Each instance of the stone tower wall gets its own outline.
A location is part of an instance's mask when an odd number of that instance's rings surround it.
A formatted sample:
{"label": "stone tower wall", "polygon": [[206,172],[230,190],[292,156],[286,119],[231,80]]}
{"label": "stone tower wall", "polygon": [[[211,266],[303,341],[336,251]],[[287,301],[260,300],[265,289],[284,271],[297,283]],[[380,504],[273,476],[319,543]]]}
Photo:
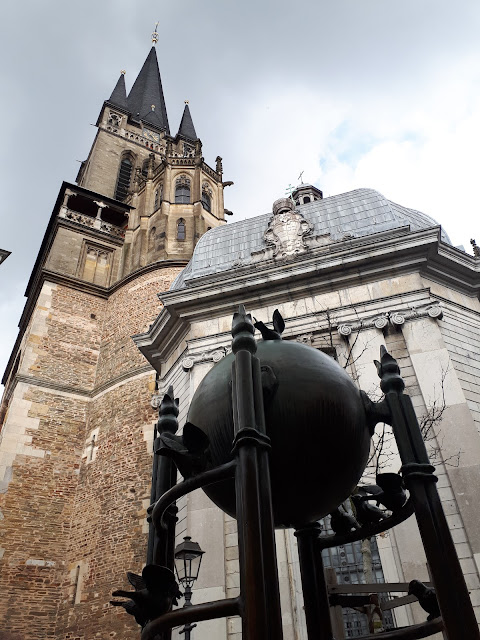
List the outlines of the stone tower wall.
{"label": "stone tower wall", "polygon": [[155,412],[149,404],[155,385],[155,374],[136,348],[130,336],[143,330],[155,319],[161,307],[157,293],[168,288],[181,267],[159,267],[126,282],[106,299],[65,285],[45,282],[19,349],[18,368],[9,384],[5,397],[6,413],[0,445],[0,546],[0,592],[5,595],[0,601],[0,628],[19,634],[22,640],[42,640],[46,638],[91,638],[108,628],[116,631],[118,639],[130,638],[136,625],[108,604],[113,589],[125,586],[125,570],[140,570],[145,559],[146,535],[146,515],[152,460],[151,448]]}

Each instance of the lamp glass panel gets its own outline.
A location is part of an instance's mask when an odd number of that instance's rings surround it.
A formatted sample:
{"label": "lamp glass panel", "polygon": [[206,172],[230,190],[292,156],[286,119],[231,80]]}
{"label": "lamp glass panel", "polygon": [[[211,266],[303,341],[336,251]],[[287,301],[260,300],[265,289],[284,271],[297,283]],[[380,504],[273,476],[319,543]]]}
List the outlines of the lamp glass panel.
{"label": "lamp glass panel", "polygon": [[175,557],[175,565],[177,572],[177,574],[179,581],[183,581],[185,579],[186,573],[186,567],[185,558],[183,555],[179,557]]}
{"label": "lamp glass panel", "polygon": [[203,555],[199,554],[195,554],[197,555],[192,556],[190,562],[190,574],[192,578],[196,580],[198,577],[201,560]]}

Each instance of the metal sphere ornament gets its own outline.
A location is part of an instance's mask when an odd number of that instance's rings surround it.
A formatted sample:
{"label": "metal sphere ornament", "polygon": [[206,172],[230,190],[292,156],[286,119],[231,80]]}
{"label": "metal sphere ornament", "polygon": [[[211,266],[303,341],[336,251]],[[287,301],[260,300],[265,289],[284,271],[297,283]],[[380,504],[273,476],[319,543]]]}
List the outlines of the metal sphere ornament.
{"label": "metal sphere ornament", "polygon": [[[352,493],[365,468],[369,453],[371,435],[361,394],[347,373],[333,358],[310,346],[298,342],[281,340],[281,334],[285,325],[281,315],[275,311],[273,331],[259,321],[254,326],[261,331],[263,339],[257,342],[257,355],[261,365],[265,417],[267,434],[271,441],[270,462],[274,522],[276,527],[290,527],[318,520],[332,511]],[[208,436],[210,443],[209,453],[211,466],[215,467],[231,460],[234,435],[232,399],[232,366],[234,355],[230,354],[217,363],[201,382],[194,395],[189,410],[188,421],[198,427]],[[231,516],[235,516],[235,491],[233,479],[206,486],[204,490],[214,503]]]}

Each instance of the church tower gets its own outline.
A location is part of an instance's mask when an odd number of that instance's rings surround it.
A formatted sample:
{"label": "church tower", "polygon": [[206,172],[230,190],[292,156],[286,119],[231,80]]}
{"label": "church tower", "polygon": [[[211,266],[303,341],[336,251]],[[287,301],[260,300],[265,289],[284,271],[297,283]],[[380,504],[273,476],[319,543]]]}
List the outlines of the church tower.
{"label": "church tower", "polygon": [[[63,182],[26,291],[27,300],[17,340],[3,379],[5,390],[0,413],[0,628],[15,638],[30,640],[105,637],[106,632],[118,640],[130,638],[138,631],[135,623],[109,606],[111,590],[124,584],[125,568],[140,569],[145,560],[147,491],[151,477],[153,425],[157,416],[150,403],[156,382],[155,372],[134,345],[131,336],[146,330],[162,308],[157,293],[166,291],[191,258],[196,243],[207,230],[225,224],[221,157],[217,157],[215,169],[206,164],[187,103],[176,135],[171,136],[155,47],[159,35],[153,34],[154,45],[127,96],[123,72],[109,99],[104,102],[97,123],[98,130],[87,160],[82,164],[75,184]],[[184,348],[179,335],[178,358]]]}

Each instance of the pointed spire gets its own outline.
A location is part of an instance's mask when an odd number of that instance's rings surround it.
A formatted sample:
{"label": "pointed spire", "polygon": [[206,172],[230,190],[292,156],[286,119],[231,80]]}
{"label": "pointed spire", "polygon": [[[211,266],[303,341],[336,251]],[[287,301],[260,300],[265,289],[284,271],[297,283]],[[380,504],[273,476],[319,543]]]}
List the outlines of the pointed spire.
{"label": "pointed spire", "polygon": [[185,101],[185,106],[183,114],[177,135],[183,136],[195,142],[198,138],[194,127],[192,118],[190,113],[188,101]]}
{"label": "pointed spire", "polygon": [[144,120],[169,132],[169,127],[161,80],[159,70],[155,47],[152,46],[143,66],[128,96],[127,100],[128,108],[134,119]]}
{"label": "pointed spire", "polygon": [[127,110],[127,99],[125,83],[125,73],[126,72],[122,71],[120,76],[110,97],[108,101],[112,104]]}

